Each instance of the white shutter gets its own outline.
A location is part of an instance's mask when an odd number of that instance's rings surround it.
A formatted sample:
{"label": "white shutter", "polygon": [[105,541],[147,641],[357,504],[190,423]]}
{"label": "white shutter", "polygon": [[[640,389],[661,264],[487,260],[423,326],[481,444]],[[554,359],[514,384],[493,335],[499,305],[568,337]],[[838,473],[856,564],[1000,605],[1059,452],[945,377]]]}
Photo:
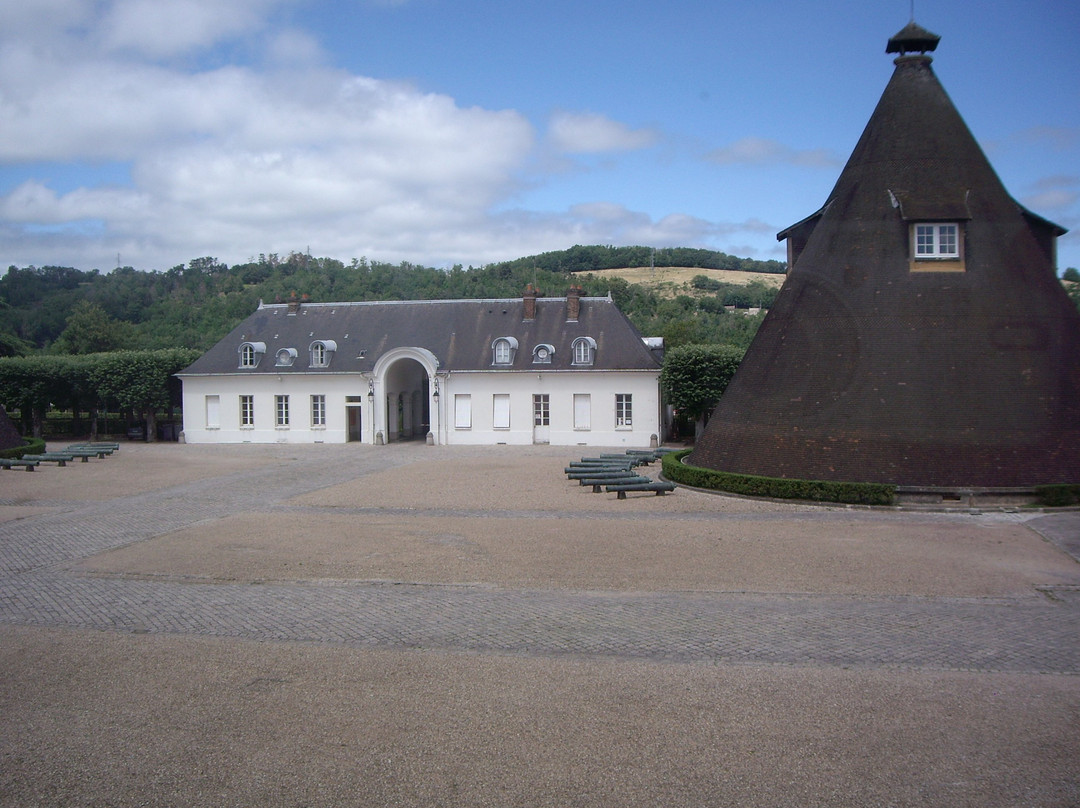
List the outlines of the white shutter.
{"label": "white shutter", "polygon": [[510,429],[510,398],[509,394],[493,394],[493,428],[498,429]]}
{"label": "white shutter", "polygon": [[455,428],[462,429],[471,429],[471,395],[467,394],[455,394]]}
{"label": "white shutter", "polygon": [[205,397],[206,419],[206,428],[216,428],[220,427],[220,397],[217,395],[209,395]]}
{"label": "white shutter", "polygon": [[580,430],[587,430],[591,429],[591,398],[590,394],[575,394],[573,397],[574,411],[574,428]]}

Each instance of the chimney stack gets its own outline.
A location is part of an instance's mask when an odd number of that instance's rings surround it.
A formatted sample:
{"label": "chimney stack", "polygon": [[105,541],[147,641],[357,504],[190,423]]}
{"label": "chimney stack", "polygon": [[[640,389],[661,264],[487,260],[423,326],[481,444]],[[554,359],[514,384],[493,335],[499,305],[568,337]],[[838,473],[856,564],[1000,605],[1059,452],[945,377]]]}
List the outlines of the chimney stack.
{"label": "chimney stack", "polygon": [[571,286],[566,293],[566,313],[568,322],[575,322],[579,319],[580,305],[580,296],[582,290],[580,286]]}
{"label": "chimney stack", "polygon": [[535,319],[536,309],[536,301],[538,294],[538,290],[534,288],[532,284],[528,284],[523,295],[523,308],[524,306],[523,320],[529,321]]}

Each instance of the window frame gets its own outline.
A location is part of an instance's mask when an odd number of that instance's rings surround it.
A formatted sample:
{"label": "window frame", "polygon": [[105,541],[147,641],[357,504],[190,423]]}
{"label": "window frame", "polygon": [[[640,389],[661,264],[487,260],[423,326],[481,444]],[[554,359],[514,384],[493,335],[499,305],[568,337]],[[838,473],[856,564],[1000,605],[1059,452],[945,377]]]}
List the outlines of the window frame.
{"label": "window frame", "polygon": [[590,366],[595,363],[596,347],[596,341],[592,338],[587,336],[583,336],[575,339],[572,344],[572,366]]}
{"label": "window frame", "polygon": [[[533,364],[551,364],[555,353],[555,349],[553,345],[542,343],[535,346],[532,353],[533,359]],[[542,351],[545,355],[541,356]]]}
{"label": "window frame", "polygon": [[290,427],[290,403],[288,394],[275,394],[275,428],[286,429]]}
{"label": "window frame", "polygon": [[325,394],[311,394],[310,399],[311,425],[312,429],[326,429],[326,398]]}
{"label": "window frame", "polygon": [[[962,228],[959,222],[936,222],[920,221],[911,224],[912,254],[915,261],[955,261],[961,259]],[[952,248],[946,251],[941,248],[947,241],[952,241]],[[948,229],[952,229],[947,238],[943,238],[943,233]],[[929,247],[928,252],[923,246]]]}
{"label": "window frame", "polygon": [[632,429],[633,425],[633,393],[615,393],[615,429]]}
{"label": "window frame", "polygon": [[533,426],[550,427],[550,394],[544,393],[537,393],[533,395]]}
{"label": "window frame", "polygon": [[239,397],[240,418],[239,425],[241,429],[251,429],[255,427],[254,395],[242,394]]}
{"label": "window frame", "polygon": [[325,368],[329,367],[337,348],[336,342],[332,340],[313,340],[309,346],[309,368]]}
{"label": "window frame", "polygon": [[497,367],[508,367],[513,365],[515,360],[518,347],[518,342],[514,337],[502,336],[493,340],[491,347],[492,353],[492,366]]}

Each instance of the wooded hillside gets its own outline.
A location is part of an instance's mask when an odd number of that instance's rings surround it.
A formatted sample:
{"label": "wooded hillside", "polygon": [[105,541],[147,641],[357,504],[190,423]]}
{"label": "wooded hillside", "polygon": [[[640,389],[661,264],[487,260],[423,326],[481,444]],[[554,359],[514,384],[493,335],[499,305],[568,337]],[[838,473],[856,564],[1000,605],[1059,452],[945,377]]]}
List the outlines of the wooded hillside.
{"label": "wooded hillside", "polygon": [[[561,296],[572,283],[581,286],[586,295],[611,295],[644,335],[667,337],[669,344],[697,342],[748,344],[760,319],[730,312],[726,307],[768,306],[776,283],[728,283],[708,275],[714,269],[749,271],[775,282],[784,269],[783,263],[754,261],[711,251],[577,246],[570,249],[477,268],[456,266],[448,270],[413,265],[354,260],[349,263],[295,252],[283,258],[273,254],[230,267],[208,256],[159,272],[142,272],[125,266],[106,273],[63,267],[10,267],[0,281],[0,356],[45,353],[78,354],[125,349],[209,348],[256,308],[260,299],[271,303],[297,293],[315,301],[493,298],[518,297],[530,282],[549,296]],[[642,261],[697,270],[692,287],[678,293],[629,282],[618,275],[618,267],[643,266]]]}

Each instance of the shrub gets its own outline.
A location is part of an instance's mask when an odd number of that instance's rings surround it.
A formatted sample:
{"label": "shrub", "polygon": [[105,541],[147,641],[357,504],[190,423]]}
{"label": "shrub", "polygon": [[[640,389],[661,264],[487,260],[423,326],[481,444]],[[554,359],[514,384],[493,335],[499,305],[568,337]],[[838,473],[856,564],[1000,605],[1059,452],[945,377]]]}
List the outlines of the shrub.
{"label": "shrub", "polygon": [[22,446],[10,448],[5,450],[0,450],[0,457],[17,459],[27,454],[38,454],[44,452],[46,445],[44,440],[39,438],[32,438],[25,440]]}
{"label": "shrub", "polygon": [[1038,503],[1045,507],[1060,507],[1080,504],[1080,484],[1056,484],[1039,486],[1035,488]]}
{"label": "shrub", "polygon": [[843,482],[774,478],[726,472],[687,465],[681,461],[693,450],[689,449],[664,455],[662,463],[664,477],[689,486],[750,496],[868,505],[892,505],[895,499],[895,486],[886,484]]}

